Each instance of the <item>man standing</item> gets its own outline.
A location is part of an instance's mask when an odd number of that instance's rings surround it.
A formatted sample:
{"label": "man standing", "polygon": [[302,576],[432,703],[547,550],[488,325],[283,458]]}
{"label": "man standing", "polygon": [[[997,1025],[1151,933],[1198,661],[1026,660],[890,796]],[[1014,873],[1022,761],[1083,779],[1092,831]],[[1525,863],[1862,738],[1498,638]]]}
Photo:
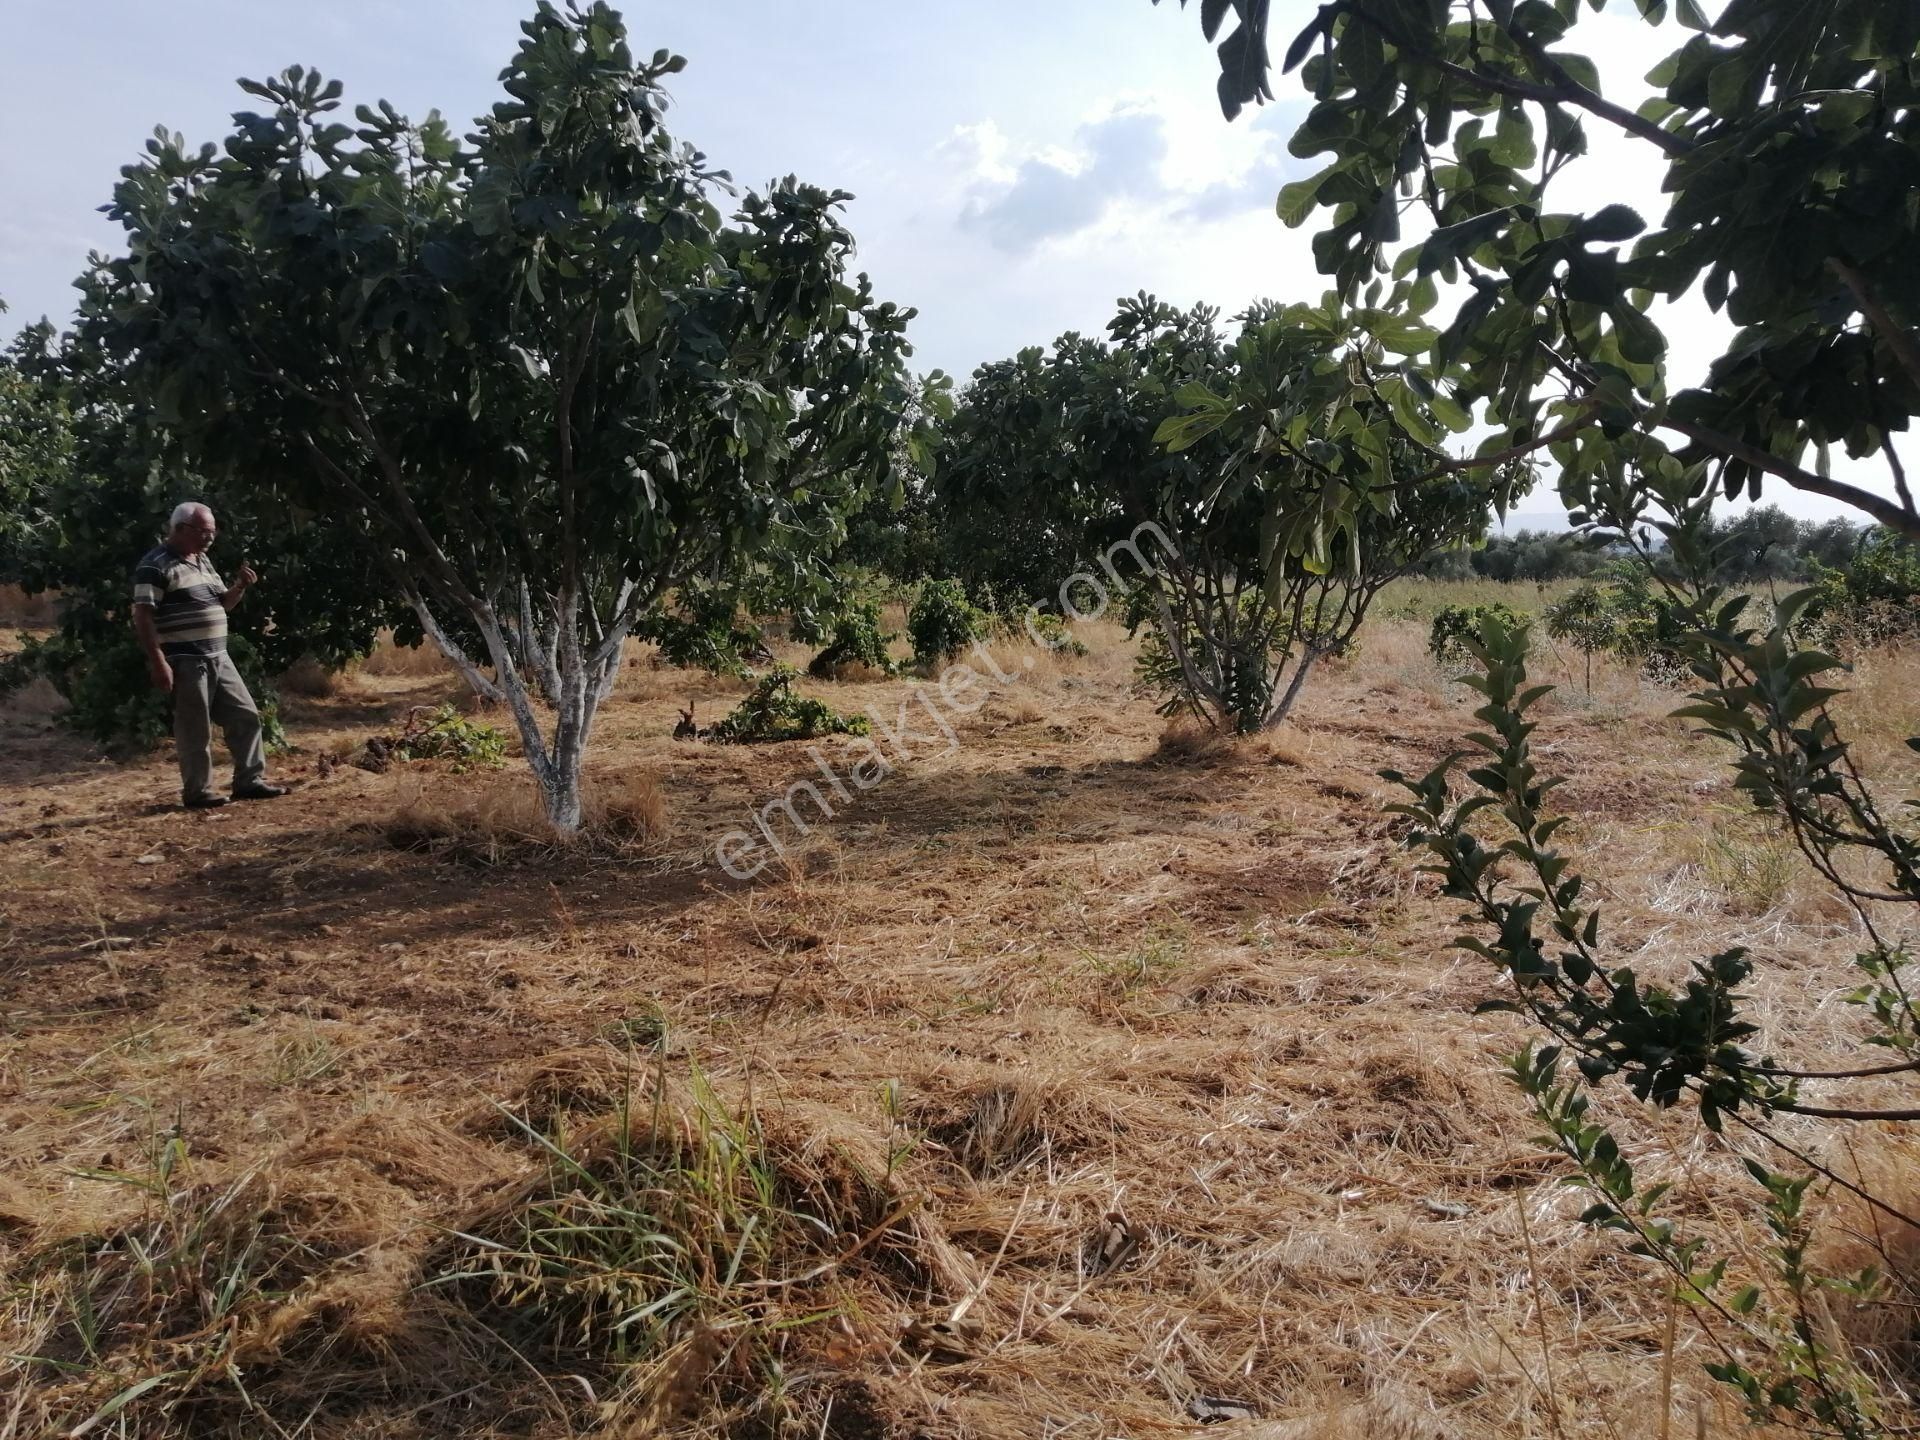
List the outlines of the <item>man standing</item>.
{"label": "man standing", "polygon": [[234,799],[270,799],[286,794],[285,788],[266,783],[261,723],[256,705],[227,653],[227,615],[258,577],[244,562],[235,585],[225,586],[205,553],[216,538],[215,517],[206,505],[187,501],[173,509],[166,542],[145,554],[135,571],[133,622],[155,686],[173,695],[175,736],[185,807],[197,809],[224,806],[228,798],[212,791],[211,725],[220,723],[234,763],[232,794]]}

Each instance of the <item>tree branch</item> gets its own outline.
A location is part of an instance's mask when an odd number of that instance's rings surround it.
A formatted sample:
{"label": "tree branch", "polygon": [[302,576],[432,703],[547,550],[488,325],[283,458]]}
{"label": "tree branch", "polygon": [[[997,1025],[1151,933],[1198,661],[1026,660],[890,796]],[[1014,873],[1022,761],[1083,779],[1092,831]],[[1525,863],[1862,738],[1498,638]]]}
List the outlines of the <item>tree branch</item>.
{"label": "tree branch", "polygon": [[1550,55],[1504,29],[1500,32],[1555,81],[1551,86],[1496,72],[1476,70],[1445,59],[1409,39],[1375,15],[1370,14],[1356,1],[1344,7],[1346,12],[1374,28],[1385,40],[1464,84],[1480,90],[1546,104],[1568,105],[1585,110],[1661,148],[1666,154],[1675,156],[1691,152],[1695,144],[1601,96],[1576,80]]}
{"label": "tree branch", "polygon": [[1892,443],[1890,435],[1884,441],[1884,453],[1891,471],[1897,492],[1904,506],[1910,510],[1915,508],[1914,498],[1909,486],[1903,465]]}
{"label": "tree branch", "polygon": [[1872,290],[1865,276],[1849,262],[1839,257],[1829,255],[1826,262],[1829,269],[1845,284],[1878,336],[1890,349],[1916,386],[1920,388],[1920,349],[1911,330],[1895,321]]}
{"label": "tree branch", "polygon": [[1657,421],[1657,428],[1670,429],[1729,458],[1740,460],[1799,489],[1847,504],[1907,538],[1920,542],[1920,512],[1860,487],[1804,470],[1757,446],[1707,427],[1670,416]]}
{"label": "tree branch", "polygon": [[412,607],[422,626],[423,632],[459,671],[477,695],[491,703],[505,703],[505,692],[482,674],[478,666],[438,622],[423,598],[414,595],[411,599]]}
{"label": "tree branch", "polygon": [[1847,1108],[1812,1106],[1779,1100],[1770,1100],[1764,1103],[1769,1110],[1812,1117],[1859,1121],[1877,1120],[1882,1121],[1905,1121],[1920,1120],[1920,1109],[1911,1108],[1884,1110],[1860,1110]]}
{"label": "tree branch", "polygon": [[1620,128],[1661,148],[1670,156],[1678,156],[1696,149],[1695,143],[1668,131],[1657,123],[1606,99],[1577,80],[1548,52],[1530,39],[1523,38],[1509,29],[1502,29],[1508,39],[1550,76],[1564,96],[1564,101],[1606,120]]}
{"label": "tree branch", "polygon": [[1739,1067],[1770,1078],[1782,1078],[1800,1080],[1825,1079],[1831,1080],[1865,1078],[1912,1072],[1920,1069],[1920,1061],[1909,1061],[1896,1064],[1848,1070],[1806,1071],[1767,1065]]}
{"label": "tree branch", "polygon": [[[420,544],[420,553],[446,590],[478,619],[492,619],[492,606],[470,589],[423,520],[407,490],[398,464],[382,445],[371,418],[356,394],[345,416],[349,428],[369,450],[383,479],[394,508],[405,528]],[[314,455],[338,475],[345,473],[312,439],[310,433],[302,433]]]}
{"label": "tree branch", "polygon": [[1555,429],[1532,440],[1489,455],[1460,458],[1443,463],[1400,484],[1413,486],[1450,474],[1496,466],[1521,457],[1575,435],[1588,426],[1591,413],[1599,404],[1598,397],[1588,396],[1583,399],[1576,415]]}

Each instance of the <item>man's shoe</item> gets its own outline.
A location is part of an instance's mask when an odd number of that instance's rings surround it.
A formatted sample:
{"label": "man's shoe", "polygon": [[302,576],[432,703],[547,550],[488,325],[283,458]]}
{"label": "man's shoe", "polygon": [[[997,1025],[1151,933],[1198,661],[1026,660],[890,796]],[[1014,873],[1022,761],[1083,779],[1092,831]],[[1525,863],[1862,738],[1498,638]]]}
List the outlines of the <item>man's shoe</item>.
{"label": "man's shoe", "polygon": [[260,782],[243,788],[238,788],[233,791],[233,798],[237,800],[262,800],[278,798],[288,793],[287,787]]}
{"label": "man's shoe", "polygon": [[205,809],[218,808],[224,806],[228,803],[228,797],[216,794],[186,797],[183,801],[184,807],[190,809]]}

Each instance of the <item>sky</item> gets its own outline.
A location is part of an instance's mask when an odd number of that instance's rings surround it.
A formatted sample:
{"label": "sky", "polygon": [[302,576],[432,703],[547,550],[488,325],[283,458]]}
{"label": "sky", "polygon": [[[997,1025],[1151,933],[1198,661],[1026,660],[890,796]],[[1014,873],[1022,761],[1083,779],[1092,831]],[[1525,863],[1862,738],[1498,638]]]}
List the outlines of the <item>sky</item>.
{"label": "sky", "polygon": [[[897,0],[641,0],[623,7],[636,50],[671,49],[690,61],[671,82],[670,128],[749,186],[788,174],[854,193],[848,220],[880,297],[916,307],[914,365],[965,377],[977,365],[1073,330],[1098,334],[1123,296],[1146,290],[1181,306],[1206,301],[1230,314],[1253,298],[1315,299],[1326,286],[1312,265],[1308,229],[1286,230],[1272,210],[1279,186],[1312,170],[1286,153],[1286,139],[1307,110],[1294,77],[1275,77],[1279,101],[1226,123],[1214,97],[1215,62],[1193,12],[1134,0],[972,0],[900,5]],[[436,108],[460,129],[490,106],[532,0],[98,0],[83,13],[51,0],[0,0],[0,299],[0,335],[43,315],[64,324],[89,250],[115,248],[119,232],[97,211],[156,126],[218,143],[234,110],[256,105],[233,82],[302,64],[345,83],[347,105],[385,99],[415,118]],[[1637,76],[1684,37],[1609,13],[1583,21],[1577,35],[1608,78]],[[1663,208],[1642,144],[1597,137],[1596,154],[1566,179],[1656,214]],[[1697,304],[1672,317],[1672,375],[1684,383],[1702,374],[1726,326]],[[1766,496],[1799,514],[1822,517],[1845,511],[1777,486]],[[1314,12],[1311,0],[1274,0],[1282,39]],[[1526,511],[1554,512],[1550,491],[1537,491]],[[1842,475],[1884,490],[1876,470]]]}

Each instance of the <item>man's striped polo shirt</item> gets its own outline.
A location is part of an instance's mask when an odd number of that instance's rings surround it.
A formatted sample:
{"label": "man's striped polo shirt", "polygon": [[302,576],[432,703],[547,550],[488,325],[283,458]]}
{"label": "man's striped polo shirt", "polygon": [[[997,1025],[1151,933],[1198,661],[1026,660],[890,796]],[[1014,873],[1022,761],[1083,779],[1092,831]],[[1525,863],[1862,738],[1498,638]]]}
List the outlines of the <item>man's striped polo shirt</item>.
{"label": "man's striped polo shirt", "polygon": [[227,649],[228,614],[220,599],[227,588],[205,555],[182,557],[163,544],[146,553],[134,572],[134,603],[153,605],[157,635],[165,656],[197,656],[221,654]]}

